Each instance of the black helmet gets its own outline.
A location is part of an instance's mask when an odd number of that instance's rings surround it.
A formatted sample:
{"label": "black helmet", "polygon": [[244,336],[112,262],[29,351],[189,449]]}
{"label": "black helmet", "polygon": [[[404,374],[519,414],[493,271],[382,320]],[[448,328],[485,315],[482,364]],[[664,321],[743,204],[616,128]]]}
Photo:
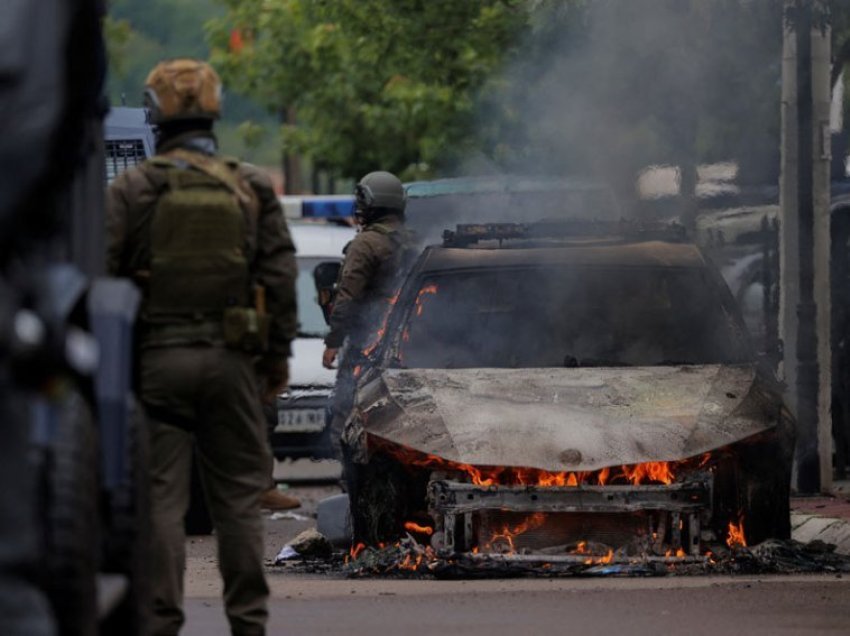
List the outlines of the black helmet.
{"label": "black helmet", "polygon": [[384,171],[376,171],[368,174],[362,178],[355,188],[355,215],[367,223],[371,222],[388,214],[403,216],[405,210],[407,197],[401,182],[395,175]]}

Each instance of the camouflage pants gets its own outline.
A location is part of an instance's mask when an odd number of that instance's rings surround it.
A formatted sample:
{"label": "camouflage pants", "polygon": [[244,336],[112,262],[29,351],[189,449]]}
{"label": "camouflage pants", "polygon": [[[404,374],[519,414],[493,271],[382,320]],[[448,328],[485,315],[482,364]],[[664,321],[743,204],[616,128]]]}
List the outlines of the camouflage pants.
{"label": "camouflage pants", "polygon": [[246,354],[214,347],[175,347],[145,350],[141,362],[141,395],[151,421],[151,481],[153,558],[154,634],[176,635],[184,621],[182,608],[185,561],[184,517],[189,503],[192,454],[194,445],[205,494],[217,536],[219,569],[224,580],[224,603],[233,634],[254,636],[265,634],[268,589],[263,570],[263,526],[258,498],[267,487],[272,463],[252,360]]}

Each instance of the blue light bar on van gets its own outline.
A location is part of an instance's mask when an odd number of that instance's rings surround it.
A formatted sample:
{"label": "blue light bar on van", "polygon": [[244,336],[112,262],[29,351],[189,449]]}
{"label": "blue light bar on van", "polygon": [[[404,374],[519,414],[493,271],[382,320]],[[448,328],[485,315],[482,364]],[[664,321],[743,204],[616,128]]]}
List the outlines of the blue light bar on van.
{"label": "blue light bar on van", "polygon": [[354,195],[317,195],[315,196],[284,196],[280,198],[286,218],[348,218],[352,217],[354,206]]}

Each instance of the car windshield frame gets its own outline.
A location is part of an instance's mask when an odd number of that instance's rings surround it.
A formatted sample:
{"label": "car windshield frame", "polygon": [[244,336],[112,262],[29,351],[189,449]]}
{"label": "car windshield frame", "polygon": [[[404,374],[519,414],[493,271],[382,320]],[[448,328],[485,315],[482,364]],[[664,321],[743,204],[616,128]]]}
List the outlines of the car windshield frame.
{"label": "car windshield frame", "polygon": [[[549,269],[551,265],[541,266],[531,263],[522,266],[512,265],[489,267],[466,266],[435,271],[415,268],[403,286],[398,301],[392,309],[387,319],[387,328],[373,359],[383,368],[490,368],[485,366],[477,367],[407,367],[401,359],[402,339],[407,325],[416,309],[416,299],[423,286],[432,279],[455,275],[472,274],[485,274],[489,272],[529,272]],[[736,306],[730,291],[720,276],[710,265],[693,266],[620,265],[613,263],[609,265],[571,265],[578,269],[598,271],[603,270],[641,270],[648,273],[680,271],[703,275],[714,290],[706,293],[712,293],[718,303],[742,349],[738,359],[726,362],[691,362],[679,360],[666,360],[661,363],[634,366],[684,366],[706,364],[751,364],[756,361],[749,332]],[[546,364],[546,366],[504,366],[500,368],[563,368]],[[631,366],[621,363],[609,365],[613,367]],[[579,364],[575,366],[610,366],[605,364],[584,365]]]}

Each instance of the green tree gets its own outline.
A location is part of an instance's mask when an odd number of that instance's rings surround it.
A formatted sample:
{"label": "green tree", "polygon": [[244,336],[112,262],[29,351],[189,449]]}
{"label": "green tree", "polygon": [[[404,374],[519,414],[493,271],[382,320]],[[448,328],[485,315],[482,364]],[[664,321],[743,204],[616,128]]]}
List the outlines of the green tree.
{"label": "green tree", "polygon": [[110,71],[113,76],[122,76],[125,72],[128,53],[128,43],[130,39],[132,31],[130,25],[126,20],[120,20],[107,16],[104,21],[103,28],[104,36],[107,46],[107,51]]}
{"label": "green tree", "polygon": [[342,0],[322,2],[307,0],[226,0],[227,16],[208,25],[214,61],[232,87],[261,101],[269,109],[287,115],[283,138],[289,149],[308,158],[336,176],[355,177],[375,168],[394,170],[407,179],[433,175],[446,160],[446,150],[468,147],[476,111],[476,95],[509,53],[528,20],[527,2],[520,0]]}
{"label": "green tree", "polygon": [[114,49],[121,52],[118,66],[112,66],[109,86],[111,99],[117,103],[124,97],[129,105],[140,105],[143,82],[148,72],[156,62],[166,57],[191,56],[205,59],[210,52],[204,38],[203,23],[223,11],[214,0],[111,0],[110,5],[110,17],[107,25],[114,25],[106,30],[107,42],[119,45]]}
{"label": "green tree", "polygon": [[[107,89],[111,103],[116,105],[141,106],[144,80],[152,67],[164,58],[188,56],[204,59],[209,58],[209,47],[206,41],[204,27],[205,22],[224,13],[224,9],[217,0],[110,0],[110,14],[105,23],[105,32],[110,58],[110,70]],[[258,163],[275,164],[279,161],[279,137],[275,119],[269,116],[265,109],[236,94],[226,94],[222,121],[217,126],[219,140],[224,152],[242,157]]]}

